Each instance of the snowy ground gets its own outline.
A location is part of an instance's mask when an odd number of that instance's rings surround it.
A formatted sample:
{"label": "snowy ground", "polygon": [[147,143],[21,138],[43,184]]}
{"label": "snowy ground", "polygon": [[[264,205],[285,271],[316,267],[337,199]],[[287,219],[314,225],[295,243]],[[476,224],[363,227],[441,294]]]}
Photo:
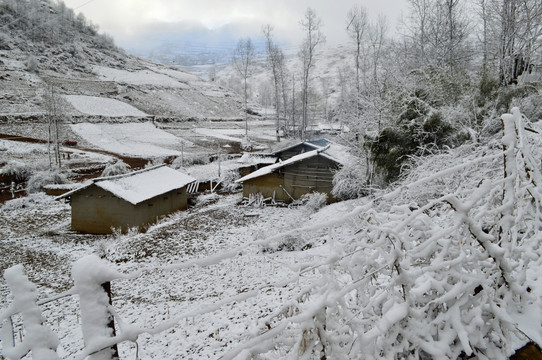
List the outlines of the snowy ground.
{"label": "snowy ground", "polygon": [[[38,169],[43,169],[47,168],[49,163],[48,154],[48,148],[47,144],[33,143],[0,139],[0,153],[3,161],[7,162],[12,161],[16,161],[25,164],[26,166]],[[91,166],[94,164],[103,164],[111,161],[113,157],[90,151],[84,151],[74,148],[65,146],[61,146],[61,153],[63,157],[65,168],[74,168],[80,166]]]}
{"label": "snowy ground", "polygon": [[[6,203],[0,210],[0,216],[8,222],[1,230],[0,251],[5,255],[1,270],[18,263],[24,263],[31,280],[37,283],[43,295],[57,293],[71,286],[70,267],[72,262],[87,254],[104,252],[114,267],[122,271],[132,271],[143,268],[150,270],[136,280],[120,280],[113,283],[114,305],[124,321],[140,326],[155,327],[172,318],[182,319],[178,324],[154,336],[148,335],[141,336],[138,341],[140,358],[155,359],[191,358],[198,359],[215,359],[228,350],[236,347],[261,325],[261,320],[272,313],[291,296],[292,286],[287,284],[290,278],[296,276],[295,265],[319,257],[330,251],[325,244],[300,237],[284,237],[265,249],[253,243],[269,235],[294,229],[314,216],[316,221],[349,210],[353,204],[343,203],[327,208],[325,214],[315,215],[309,208],[255,208],[239,206],[240,195],[221,196],[211,194],[200,197],[196,206],[185,212],[179,212],[165,219],[144,234],[119,236],[95,236],[74,234],[69,229],[69,206],[43,196],[35,196]],[[48,323],[62,340],[58,353],[63,358],[71,358],[81,350],[82,344],[77,298],[69,297],[47,306],[44,314]],[[180,270],[159,270],[166,264],[184,263],[211,256],[224,257],[222,262],[205,268],[191,267]],[[122,343],[120,347],[121,358],[135,358],[134,343]],[[10,297],[4,283],[0,281],[1,306],[5,306]],[[242,300],[245,294],[250,294],[260,289],[258,296],[249,296],[247,301]],[[238,249],[238,255],[230,255],[233,249]]]}
{"label": "snowy ground", "polygon": [[[202,154],[215,154],[219,151],[233,153],[241,153],[240,146],[245,137],[245,123],[241,121],[212,121],[162,122],[128,122],[114,123],[104,122],[61,124],[61,139],[77,140],[82,147],[100,150],[121,155],[148,158],[171,156],[178,156],[183,152],[188,155],[196,156]],[[251,119],[249,123],[249,138],[254,150],[267,151],[274,144],[276,140],[273,120],[259,120]],[[3,125],[0,129],[0,133],[29,137],[47,141],[47,125],[43,123],[11,123]],[[129,106],[120,102],[115,102],[115,106],[119,104]]]}

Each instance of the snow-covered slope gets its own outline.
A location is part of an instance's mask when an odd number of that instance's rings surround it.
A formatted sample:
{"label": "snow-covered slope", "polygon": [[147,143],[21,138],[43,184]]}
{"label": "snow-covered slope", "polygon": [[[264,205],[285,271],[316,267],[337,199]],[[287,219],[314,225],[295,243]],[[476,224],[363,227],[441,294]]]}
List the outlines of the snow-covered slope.
{"label": "snow-covered slope", "polygon": [[87,25],[86,20],[80,16],[76,17],[71,9],[50,0],[20,4],[12,1],[0,2],[0,63],[0,120],[27,119],[41,119],[47,111],[51,111],[52,98],[58,98],[58,95],[77,96],[81,95],[114,99],[125,103],[141,111],[124,114],[82,111],[71,101],[59,97],[55,108],[56,112],[77,119],[99,115],[101,120],[120,116],[143,117],[147,115],[174,120],[193,119],[242,119],[240,98],[228,91],[175,68],[155,64],[129,55],[116,47],[108,36],[98,34],[95,27]]}

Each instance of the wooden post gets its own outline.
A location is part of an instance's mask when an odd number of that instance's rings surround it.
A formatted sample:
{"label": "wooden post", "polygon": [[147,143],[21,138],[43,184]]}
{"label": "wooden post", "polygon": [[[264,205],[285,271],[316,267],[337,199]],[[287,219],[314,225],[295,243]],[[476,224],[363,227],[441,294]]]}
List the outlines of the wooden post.
{"label": "wooden post", "polygon": [[[110,283],[109,281],[102,284],[102,287],[106,293],[108,297],[109,305],[112,305],[112,298],[111,285],[111,281]],[[114,316],[111,314],[110,320],[107,326],[112,330],[111,334],[113,337],[116,336],[116,332],[114,322]],[[112,359],[119,359],[118,347],[117,344],[116,344],[111,347],[112,355]]]}

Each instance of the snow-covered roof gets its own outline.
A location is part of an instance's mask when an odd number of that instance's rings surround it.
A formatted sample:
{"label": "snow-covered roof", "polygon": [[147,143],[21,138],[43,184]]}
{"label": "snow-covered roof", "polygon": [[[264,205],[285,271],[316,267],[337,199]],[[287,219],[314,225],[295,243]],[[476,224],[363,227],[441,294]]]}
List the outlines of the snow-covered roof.
{"label": "snow-covered roof", "polygon": [[314,141],[303,141],[296,143],[287,147],[283,148],[272,153],[272,155],[276,156],[281,153],[289,150],[304,144],[316,150],[324,146],[320,146],[314,143],[312,142]]}
{"label": "snow-covered roof", "polygon": [[276,163],[277,159],[276,157],[270,154],[256,153],[249,153],[245,152],[237,161],[239,163],[248,165],[253,164],[272,164]]}
{"label": "snow-covered roof", "polygon": [[176,189],[179,189],[195,181],[196,179],[164,165],[160,165],[155,167],[145,169],[127,174],[93,179],[92,181],[76,189],[58,197],[57,199],[65,198],[94,184],[95,185],[111,193],[115,196],[136,205],[144,201]]}
{"label": "snow-covered roof", "polygon": [[280,162],[264,167],[245,176],[235,182],[239,183],[255,178],[269,174],[273,172],[277,169],[314,157],[319,155],[336,162],[339,163],[336,159],[326,154],[325,151],[329,149],[329,144],[328,147],[323,148],[306,152],[292,157],[284,161]]}
{"label": "snow-covered roof", "polygon": [[318,139],[316,140],[312,140],[300,142],[280,150],[274,152],[271,154],[276,156],[280,153],[291,149],[304,144],[309,147],[322,152],[329,158],[334,161],[342,165],[346,165],[352,161],[352,155],[350,155],[347,147],[325,139]]}

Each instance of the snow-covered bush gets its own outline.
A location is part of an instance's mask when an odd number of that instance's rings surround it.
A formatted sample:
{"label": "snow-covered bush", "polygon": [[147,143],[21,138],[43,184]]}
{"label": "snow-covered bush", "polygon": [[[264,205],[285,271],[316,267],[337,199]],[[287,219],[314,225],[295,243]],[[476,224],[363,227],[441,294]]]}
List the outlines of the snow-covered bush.
{"label": "snow-covered bush", "polygon": [[34,168],[24,163],[15,160],[11,160],[0,170],[0,174],[4,175],[20,182],[28,180],[35,170]]}
{"label": "snow-covered bush", "polygon": [[327,202],[327,193],[314,192],[308,193],[303,195],[298,199],[291,204],[296,205],[303,205],[307,209],[312,212],[316,211],[323,207]]}
{"label": "snow-covered bush", "polygon": [[5,33],[0,33],[0,50],[8,50],[10,49],[9,42],[9,38],[7,34]]}
{"label": "snow-covered bush", "polygon": [[332,194],[336,199],[341,200],[354,199],[367,195],[367,183],[366,166],[363,166],[359,163],[355,162],[350,164],[347,164],[334,174]]}
{"label": "snow-covered bush", "polygon": [[426,149],[441,149],[455,144],[456,140],[455,136],[457,131],[449,122],[444,119],[442,113],[429,109],[422,99],[412,99],[407,105],[407,109],[400,117],[395,125],[383,129],[375,138],[367,140],[371,161],[374,165],[376,173],[383,179],[384,183],[390,183],[396,180],[401,175],[402,165],[411,155],[426,155]]}
{"label": "snow-covered bush", "polygon": [[240,177],[237,169],[233,169],[233,170],[226,171],[221,174],[221,177],[222,185],[221,189],[227,192],[233,192],[239,190],[243,186],[239,183],[234,182]]}
{"label": "snow-covered bush", "polygon": [[542,120],[542,95],[536,93],[521,99],[518,99],[517,102],[522,111],[530,120],[534,122]]}
{"label": "snow-covered bush", "polygon": [[111,163],[107,165],[103,171],[101,176],[104,177],[119,175],[125,174],[129,172],[130,172],[131,169],[128,164],[127,164],[121,160],[119,160],[114,163]]}
{"label": "snow-covered bush", "polygon": [[177,157],[172,163],[172,167],[176,169],[181,169],[179,168],[195,165],[204,165],[210,163],[209,156],[203,153],[187,153],[182,156]]}
{"label": "snow-covered bush", "polygon": [[242,140],[241,144],[241,148],[246,151],[248,151],[252,149],[253,148],[253,144],[248,137],[245,136]]}
{"label": "snow-covered bush", "polygon": [[46,185],[57,184],[66,184],[68,181],[66,177],[63,173],[58,170],[48,170],[35,173],[29,178],[27,186],[27,193],[33,193],[43,191]]}
{"label": "snow-covered bush", "polygon": [[39,63],[36,57],[32,56],[30,56],[26,61],[26,67],[27,71],[36,73],[38,72],[39,64]]}
{"label": "snow-covered bush", "polygon": [[286,235],[277,241],[262,248],[261,252],[268,253],[273,253],[279,251],[301,251],[309,249],[313,246],[310,242],[306,242],[303,238],[296,236],[292,236]]}
{"label": "snow-covered bush", "polygon": [[538,87],[531,84],[518,84],[517,86],[503,87],[500,88],[498,94],[496,108],[499,112],[504,112],[509,111],[511,107],[520,105],[521,99],[526,98],[530,96],[537,95],[539,91]]}

